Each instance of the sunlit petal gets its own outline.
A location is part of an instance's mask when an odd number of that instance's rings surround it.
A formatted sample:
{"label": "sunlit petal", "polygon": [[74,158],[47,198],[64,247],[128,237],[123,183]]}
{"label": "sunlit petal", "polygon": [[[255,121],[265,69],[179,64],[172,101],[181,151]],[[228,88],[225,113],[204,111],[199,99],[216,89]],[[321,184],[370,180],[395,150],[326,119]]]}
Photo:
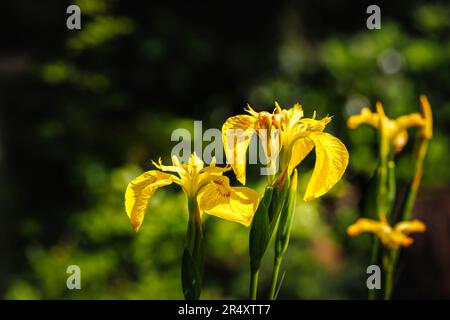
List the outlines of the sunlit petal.
{"label": "sunlit petal", "polygon": [[294,168],[295,169],[312,150],[314,147],[314,142],[310,139],[307,137],[303,137],[305,138],[300,138],[296,140],[292,148],[292,153],[289,165],[289,176],[292,172]]}
{"label": "sunlit petal", "polygon": [[404,234],[409,234],[417,232],[423,233],[426,229],[426,226],[422,221],[418,220],[414,220],[410,221],[406,221],[400,222],[394,226],[396,227],[394,228],[396,232],[400,232]]}
{"label": "sunlit petal", "polygon": [[309,201],[321,196],[330,190],[341,178],[348,164],[349,158],[348,152],[344,144],[338,139],[328,133],[318,132],[313,132],[308,137],[315,143],[316,157],[316,161],[313,173],[306,190],[304,197],[304,201]]}
{"label": "sunlit petal", "polygon": [[230,187],[228,178],[224,177],[217,178],[205,186],[199,191],[197,199],[200,211],[231,221],[240,223],[248,227],[251,223],[254,214],[258,205],[258,193],[250,188],[242,187]]}
{"label": "sunlit petal", "polygon": [[295,125],[299,123],[300,119],[302,119],[304,115],[304,111],[299,103],[296,103],[293,107],[287,110],[283,110],[284,116],[285,125],[289,128],[291,128],[295,126]]}
{"label": "sunlit petal", "polygon": [[248,115],[239,115],[227,119],[222,128],[222,137],[226,156],[231,165],[231,166],[235,173],[238,180],[244,185],[246,181],[246,153],[252,136],[255,132],[254,127],[256,119],[252,116]]}
{"label": "sunlit petal", "polygon": [[158,188],[171,184],[174,180],[172,175],[155,170],[151,170],[142,174],[130,182],[127,187],[125,194],[125,207],[127,214],[130,219],[133,228],[137,233],[144,219],[146,209],[150,198]]}
{"label": "sunlit petal", "polygon": [[303,125],[299,127],[304,129],[303,130],[308,132],[315,131],[323,131],[328,123],[332,120],[332,117],[328,116],[320,120],[318,120],[311,118],[304,118],[299,121],[299,123]]}
{"label": "sunlit petal", "polygon": [[195,152],[190,156],[189,160],[188,167],[191,172],[199,172],[204,166],[204,162],[197,156]]}
{"label": "sunlit petal", "polygon": [[181,166],[178,161],[178,160],[174,155],[172,159],[172,160],[174,164],[173,166],[167,166],[162,164],[162,161],[160,157],[157,163],[153,161],[152,162],[152,163],[154,166],[162,171],[167,172],[171,172],[183,174],[185,171]]}

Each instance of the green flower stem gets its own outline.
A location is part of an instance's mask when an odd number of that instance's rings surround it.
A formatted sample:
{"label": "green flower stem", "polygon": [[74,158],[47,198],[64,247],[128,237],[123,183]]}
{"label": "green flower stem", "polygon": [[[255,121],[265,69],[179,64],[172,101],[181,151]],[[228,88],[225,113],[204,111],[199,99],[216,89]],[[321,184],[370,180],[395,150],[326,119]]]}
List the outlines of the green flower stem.
{"label": "green flower stem", "polygon": [[188,203],[189,215],[188,225],[186,237],[186,245],[183,256],[182,265],[182,282],[183,292],[185,299],[192,300],[197,300],[200,296],[202,284],[203,262],[203,233],[201,220],[197,202],[195,200],[189,199]]}
{"label": "green flower stem", "polygon": [[258,272],[259,272],[261,261],[266,251],[268,245],[281,214],[289,189],[290,182],[286,169],[272,185],[267,186],[264,194],[255,213],[250,231],[249,240],[250,268],[251,276],[249,292],[250,299],[256,299],[257,291]]}
{"label": "green flower stem", "polygon": [[[378,259],[379,245],[380,243],[377,237],[374,235],[372,238],[371,266],[372,265],[377,265],[378,263]],[[376,300],[377,298],[377,291],[376,289],[372,289],[368,291],[368,299],[371,300]]]}
{"label": "green flower stem", "polygon": [[256,300],[257,296],[258,279],[259,275],[259,269],[258,269],[254,271],[251,271],[250,282],[250,294],[249,298],[252,300]]}
{"label": "green flower stem", "polygon": [[423,173],[423,164],[429,143],[428,139],[421,138],[419,142],[415,152],[416,156],[415,169],[415,174],[413,179],[409,186],[405,202],[404,202],[402,210],[402,220],[407,220],[411,219],[413,206],[414,206],[421,181]]}
{"label": "green flower stem", "polygon": [[200,258],[202,255],[202,248],[203,230],[201,221],[200,212],[197,204],[195,200],[189,200],[189,217],[187,235],[187,248],[192,256]]}
{"label": "green flower stem", "polygon": [[391,299],[394,282],[394,279],[396,263],[397,259],[398,259],[399,249],[391,249],[386,253],[384,263],[385,261],[385,267],[384,265],[386,276],[385,275],[384,293],[384,299],[387,300]]}
{"label": "green flower stem", "polygon": [[392,217],[392,214],[395,202],[396,192],[396,187],[395,164],[395,160],[394,162],[395,155],[393,151],[390,156],[390,158],[388,162],[388,173],[387,190],[386,209],[386,213],[387,217]]}
{"label": "green flower stem", "polygon": [[[415,174],[408,188],[406,198],[402,206],[401,211],[401,217],[403,221],[410,220],[412,216],[412,212],[414,204],[416,200],[418,191],[421,181],[423,174],[423,164],[427,151],[429,140],[424,138],[419,138],[417,146],[415,150],[415,156],[416,160],[415,165]],[[385,291],[384,298],[389,300],[392,294],[394,273],[396,268],[400,251],[399,249],[392,249],[389,260],[389,268],[386,275]]]}
{"label": "green flower stem", "polygon": [[[394,201],[395,193],[395,168],[394,155],[391,150],[389,139],[382,134],[382,130],[380,130],[380,151],[379,155],[380,161],[377,171],[377,181],[376,208],[378,219],[389,216]],[[378,258],[380,247],[380,241],[375,237],[373,237],[371,253],[371,264],[378,264]],[[372,289],[368,291],[368,300],[374,300],[377,298],[377,291]]]}
{"label": "green flower stem", "polygon": [[275,257],[274,261],[274,265],[272,274],[272,278],[271,285],[269,293],[269,298],[270,300],[274,300],[277,287],[279,273],[282,260],[282,256],[277,256],[279,257]]}
{"label": "green flower stem", "polygon": [[275,253],[273,270],[272,275],[272,280],[269,295],[269,299],[273,300],[275,297],[278,285],[278,280],[281,263],[288,246],[290,238],[290,233],[296,204],[297,188],[297,171],[296,168],[288,181],[289,185],[289,192],[287,195],[287,199],[285,199],[282,211],[279,220],[275,242]]}

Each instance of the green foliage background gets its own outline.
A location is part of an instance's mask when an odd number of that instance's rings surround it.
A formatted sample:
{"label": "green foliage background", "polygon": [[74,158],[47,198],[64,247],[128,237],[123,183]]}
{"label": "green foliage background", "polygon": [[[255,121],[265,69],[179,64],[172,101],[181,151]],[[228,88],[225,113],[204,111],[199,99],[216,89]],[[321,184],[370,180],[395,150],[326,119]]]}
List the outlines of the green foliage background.
{"label": "green foliage background", "polygon": [[[365,269],[369,262],[369,235],[350,240],[345,234],[346,227],[364,214],[362,209],[368,181],[376,165],[376,138],[373,130],[366,126],[350,132],[345,125],[347,117],[380,99],[391,117],[419,110],[418,95],[426,93],[433,107],[436,128],[425,166],[425,175],[415,214],[428,224],[428,233],[416,237],[415,245],[405,251],[401,258],[401,272],[394,298],[450,298],[449,197],[450,168],[448,164],[450,107],[449,92],[450,71],[449,8],[447,1],[402,1],[381,5],[382,29],[370,31],[365,27],[367,4],[324,1],[319,3],[282,1],[267,5],[222,4],[215,8],[205,5],[195,8],[185,5],[130,4],[124,1],[76,0],[82,11],[82,31],[68,31],[65,26],[65,9],[69,3],[48,0],[46,5],[18,0],[5,6],[15,19],[0,56],[0,145],[1,149],[0,176],[0,297],[9,299],[182,299],[179,270],[187,219],[186,197],[175,187],[160,189],[152,199],[141,231],[134,235],[123,207],[126,184],[161,155],[166,162],[175,143],[170,141],[171,132],[178,127],[192,130],[193,120],[203,120],[203,128],[220,128],[227,117],[242,112],[247,102],[257,109],[272,109],[274,99],[286,107],[300,101],[309,117],[316,110],[318,117],[333,115],[333,120],[326,130],[343,139],[350,152],[350,164],[344,179],[325,198],[309,203],[298,201],[291,243],[281,269],[286,272],[279,298],[324,299],[366,298]],[[206,252],[205,282],[202,298],[246,298],[248,287],[248,228],[209,216],[205,222]],[[403,186],[412,177],[411,142],[398,158],[398,179]],[[79,265],[82,271],[82,290],[68,290],[66,268],[72,264]],[[311,155],[300,168],[300,192],[302,196],[315,158]],[[264,261],[261,280],[263,293],[268,290],[272,258],[269,254]],[[250,185],[262,193],[264,182],[252,167]]]}

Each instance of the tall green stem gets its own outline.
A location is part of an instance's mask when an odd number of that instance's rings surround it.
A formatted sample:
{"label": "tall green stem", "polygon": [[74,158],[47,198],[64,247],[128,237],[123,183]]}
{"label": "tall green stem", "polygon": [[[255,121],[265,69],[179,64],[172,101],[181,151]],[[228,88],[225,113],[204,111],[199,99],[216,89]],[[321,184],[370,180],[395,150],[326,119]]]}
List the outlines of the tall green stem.
{"label": "tall green stem", "polygon": [[[388,213],[390,205],[389,204],[392,192],[392,185],[389,173],[390,173],[389,167],[390,163],[389,159],[390,151],[390,140],[383,134],[384,124],[381,120],[380,127],[380,143],[379,156],[380,162],[377,171],[377,185],[376,204],[376,208],[378,219],[384,218]],[[371,264],[378,264],[378,254],[380,249],[379,240],[375,237],[373,237],[371,255]],[[368,296],[368,300],[375,300],[377,296],[377,292],[373,289],[369,289]]]}
{"label": "tall green stem", "polygon": [[282,260],[282,258],[280,255],[279,257],[275,257],[274,261],[274,265],[272,274],[272,278],[271,285],[269,293],[269,298],[270,300],[274,300],[277,287],[279,273]]}
{"label": "tall green stem", "polygon": [[186,299],[191,300],[197,300],[200,296],[202,283],[203,263],[203,233],[201,220],[197,202],[189,198],[188,202],[189,216],[186,238],[186,246],[183,254],[182,267],[182,281],[183,293]]}
{"label": "tall green stem", "polygon": [[394,278],[395,272],[396,262],[398,258],[399,250],[397,249],[391,249],[386,253],[385,260],[385,265],[384,267],[386,275],[385,277],[384,294],[384,299],[387,300],[391,299],[393,287],[394,285]]}
{"label": "tall green stem", "polygon": [[252,300],[256,300],[257,296],[258,279],[259,275],[259,269],[258,269],[254,271],[251,271],[250,280],[250,291],[249,298]]}
{"label": "tall green stem", "polygon": [[[373,236],[372,239],[372,244],[371,261],[371,265],[377,265],[378,263],[379,239],[375,236]],[[376,300],[377,296],[377,290],[375,289],[369,289],[368,295],[368,299],[371,300]]]}
{"label": "tall green stem", "polygon": [[285,253],[289,244],[291,227],[296,205],[297,187],[297,171],[296,168],[288,181],[289,192],[284,201],[283,208],[279,220],[275,242],[274,258],[274,262],[271,285],[269,293],[269,299],[273,300],[275,297],[278,284],[278,280],[280,268],[283,256]]}
{"label": "tall green stem", "polygon": [[421,139],[418,144],[415,154],[416,154],[415,170],[415,174],[412,181],[409,186],[405,201],[402,208],[402,220],[409,220],[411,217],[414,204],[415,203],[418,191],[421,181],[423,173],[423,164],[427,150],[429,141],[428,139]]}
{"label": "tall green stem", "polygon": [[[413,179],[409,185],[406,197],[401,209],[401,219],[405,221],[411,219],[413,207],[416,200],[418,191],[422,177],[423,173],[423,164],[427,150],[429,141],[428,139],[419,138],[419,140],[415,150],[415,156],[416,160],[415,165],[415,173]],[[394,275],[400,251],[399,249],[392,249],[389,259],[389,268],[386,272],[385,294],[384,295],[385,299],[390,299],[392,292],[393,287]]]}

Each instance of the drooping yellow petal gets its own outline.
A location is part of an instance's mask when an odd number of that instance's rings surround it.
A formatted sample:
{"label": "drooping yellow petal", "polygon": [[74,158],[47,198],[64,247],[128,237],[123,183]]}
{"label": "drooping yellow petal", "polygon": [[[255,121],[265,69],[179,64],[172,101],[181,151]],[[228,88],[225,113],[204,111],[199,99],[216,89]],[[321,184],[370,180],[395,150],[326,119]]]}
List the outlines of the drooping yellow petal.
{"label": "drooping yellow petal", "polygon": [[396,232],[400,232],[404,234],[409,234],[413,233],[418,232],[422,233],[426,231],[426,226],[422,221],[418,220],[413,220],[409,221],[406,221],[400,222],[396,224],[394,229]]}
{"label": "drooping yellow petal", "polygon": [[431,139],[433,134],[433,123],[432,112],[430,104],[426,96],[421,94],[420,98],[420,102],[422,110],[422,112],[424,120],[424,124],[421,131],[421,135],[425,138],[427,139]]}
{"label": "drooping yellow petal", "polygon": [[303,160],[312,150],[314,147],[314,142],[310,139],[307,137],[303,137],[305,138],[300,138],[295,141],[292,150],[291,158],[289,164],[289,168],[288,172],[290,176],[292,172]]}
{"label": "drooping yellow petal", "polygon": [[349,158],[348,152],[344,144],[337,138],[327,133],[321,132],[312,132],[308,137],[314,142],[316,153],[316,161],[313,173],[306,190],[304,197],[304,201],[309,201],[321,196],[330,190],[341,178],[348,164]]}
{"label": "drooping yellow petal", "polygon": [[130,182],[127,187],[125,194],[125,207],[127,214],[130,219],[133,228],[137,233],[144,219],[146,209],[150,198],[158,188],[171,184],[173,181],[173,176],[169,174],[154,170],[150,170],[142,174]]}
{"label": "drooping yellow petal", "polygon": [[238,180],[245,185],[246,179],[246,153],[252,136],[255,132],[254,127],[256,119],[254,116],[246,115],[238,115],[227,119],[222,128],[222,136],[225,153],[228,160],[231,164],[231,166]]}
{"label": "drooping yellow petal", "polygon": [[240,223],[248,227],[251,223],[254,214],[258,205],[258,193],[250,188],[242,187],[230,187],[228,177],[219,177],[200,189],[197,198],[200,211],[231,221]]}

